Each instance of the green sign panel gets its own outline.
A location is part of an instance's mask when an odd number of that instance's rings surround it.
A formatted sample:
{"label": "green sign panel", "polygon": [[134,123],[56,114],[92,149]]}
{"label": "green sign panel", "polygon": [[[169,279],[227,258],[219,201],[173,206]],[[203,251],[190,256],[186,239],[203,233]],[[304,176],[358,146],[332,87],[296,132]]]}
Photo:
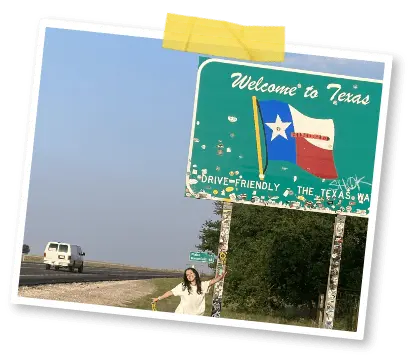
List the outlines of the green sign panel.
{"label": "green sign panel", "polygon": [[199,66],[186,180],[185,196],[190,197],[329,213],[368,217],[369,213],[382,89],[382,81],[258,65],[222,60],[202,58]]}
{"label": "green sign panel", "polygon": [[213,263],[215,259],[215,257],[213,254],[202,252],[190,252],[190,257],[188,258],[192,261],[196,261],[203,262]]}

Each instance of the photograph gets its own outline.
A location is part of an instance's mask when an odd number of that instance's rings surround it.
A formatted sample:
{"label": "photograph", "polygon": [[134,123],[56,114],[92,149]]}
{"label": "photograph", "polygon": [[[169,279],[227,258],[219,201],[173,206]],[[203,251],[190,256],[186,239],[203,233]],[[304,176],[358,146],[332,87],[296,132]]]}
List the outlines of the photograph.
{"label": "photograph", "polygon": [[69,22],[45,21],[40,28],[31,120],[33,138],[27,148],[27,198],[22,200],[25,208],[19,251],[15,258],[19,261],[15,302],[30,305],[198,323],[356,339],[363,339],[377,206],[391,72],[391,57],[385,55],[287,45],[283,62],[257,62],[175,50],[163,46],[163,32]]}

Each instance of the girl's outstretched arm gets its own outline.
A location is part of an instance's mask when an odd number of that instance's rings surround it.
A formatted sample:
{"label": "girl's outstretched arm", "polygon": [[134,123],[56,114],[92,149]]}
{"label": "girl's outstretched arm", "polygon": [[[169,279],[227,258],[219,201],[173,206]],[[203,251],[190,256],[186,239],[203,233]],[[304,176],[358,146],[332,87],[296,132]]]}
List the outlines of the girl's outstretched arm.
{"label": "girl's outstretched arm", "polygon": [[223,273],[220,275],[210,280],[210,281],[209,285],[211,286],[220,281],[226,276],[227,272],[225,266],[223,269]]}
{"label": "girl's outstretched arm", "polygon": [[173,295],[174,294],[170,291],[168,291],[163,294],[163,295],[156,298],[152,298],[152,302],[155,303],[153,302],[158,302],[159,300],[167,298]]}

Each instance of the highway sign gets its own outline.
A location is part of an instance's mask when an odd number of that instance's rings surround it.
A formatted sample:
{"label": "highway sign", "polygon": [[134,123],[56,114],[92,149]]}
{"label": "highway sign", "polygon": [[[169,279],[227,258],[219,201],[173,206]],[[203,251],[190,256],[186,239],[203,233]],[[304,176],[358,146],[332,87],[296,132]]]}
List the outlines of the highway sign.
{"label": "highway sign", "polygon": [[278,207],[355,216],[368,217],[370,204],[383,81],[246,63],[201,57],[199,66],[187,170],[185,196],[194,198]]}
{"label": "highway sign", "polygon": [[189,260],[194,261],[202,262],[213,263],[215,259],[215,255],[209,253],[201,252],[190,252]]}

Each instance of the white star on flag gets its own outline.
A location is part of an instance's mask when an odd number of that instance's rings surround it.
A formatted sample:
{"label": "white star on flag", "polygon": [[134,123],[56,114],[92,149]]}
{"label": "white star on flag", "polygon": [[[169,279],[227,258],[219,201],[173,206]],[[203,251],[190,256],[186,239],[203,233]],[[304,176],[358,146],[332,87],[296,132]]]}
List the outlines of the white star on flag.
{"label": "white star on flag", "polygon": [[272,135],[271,140],[273,141],[276,137],[280,135],[286,139],[287,139],[287,136],[285,130],[290,126],[291,122],[282,122],[278,114],[275,123],[265,123],[268,127],[272,129]]}

